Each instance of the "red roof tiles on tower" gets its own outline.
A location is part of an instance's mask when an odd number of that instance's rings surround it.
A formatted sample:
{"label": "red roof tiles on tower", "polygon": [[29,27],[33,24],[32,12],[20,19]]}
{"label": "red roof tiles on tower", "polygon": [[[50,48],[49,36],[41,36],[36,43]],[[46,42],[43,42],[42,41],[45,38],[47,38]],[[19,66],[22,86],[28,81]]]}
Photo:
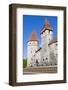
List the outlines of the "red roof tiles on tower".
{"label": "red roof tiles on tower", "polygon": [[37,39],[36,32],[33,30],[30,36],[29,41],[37,41]]}
{"label": "red roof tiles on tower", "polygon": [[46,30],[52,31],[52,28],[49,23],[47,19],[46,19],[43,27],[41,31],[41,34]]}

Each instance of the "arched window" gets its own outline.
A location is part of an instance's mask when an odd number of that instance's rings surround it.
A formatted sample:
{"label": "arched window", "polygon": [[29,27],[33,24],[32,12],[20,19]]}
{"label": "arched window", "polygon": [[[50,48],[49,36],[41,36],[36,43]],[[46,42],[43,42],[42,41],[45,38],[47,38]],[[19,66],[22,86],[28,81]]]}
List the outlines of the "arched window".
{"label": "arched window", "polygon": [[36,59],[36,66],[38,66],[38,59]]}

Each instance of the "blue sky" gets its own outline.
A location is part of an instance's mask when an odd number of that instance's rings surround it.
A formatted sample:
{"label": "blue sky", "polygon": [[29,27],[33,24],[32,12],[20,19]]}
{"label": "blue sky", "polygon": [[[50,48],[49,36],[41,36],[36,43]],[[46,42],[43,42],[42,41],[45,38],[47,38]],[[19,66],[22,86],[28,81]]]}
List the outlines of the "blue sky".
{"label": "blue sky", "polygon": [[23,53],[24,51],[24,58],[27,58],[27,42],[29,38],[29,36],[30,36],[33,29],[34,29],[37,35],[37,38],[39,42],[39,46],[41,42],[40,32],[43,26],[46,19],[48,20],[50,24],[53,29],[53,36],[56,37],[57,35],[57,17],[55,16],[42,16],[28,15],[23,15],[23,22],[22,20],[23,24],[23,30],[24,34],[23,33],[24,42],[23,40],[24,47],[23,47],[24,49]]}

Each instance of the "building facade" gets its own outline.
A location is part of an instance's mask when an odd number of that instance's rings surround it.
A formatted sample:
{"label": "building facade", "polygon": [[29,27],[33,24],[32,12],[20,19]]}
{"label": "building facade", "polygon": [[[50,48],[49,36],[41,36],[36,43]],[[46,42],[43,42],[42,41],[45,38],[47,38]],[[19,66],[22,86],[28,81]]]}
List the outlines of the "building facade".
{"label": "building facade", "polygon": [[57,65],[57,38],[55,37],[53,37],[53,30],[48,21],[49,20],[45,20],[45,22],[42,29],[40,33],[41,39],[41,45],[40,46],[42,47],[38,48],[38,42],[36,32],[33,30],[30,37],[28,42],[27,45],[27,56],[28,54],[27,59],[27,66],[30,67],[46,66],[53,65]]}

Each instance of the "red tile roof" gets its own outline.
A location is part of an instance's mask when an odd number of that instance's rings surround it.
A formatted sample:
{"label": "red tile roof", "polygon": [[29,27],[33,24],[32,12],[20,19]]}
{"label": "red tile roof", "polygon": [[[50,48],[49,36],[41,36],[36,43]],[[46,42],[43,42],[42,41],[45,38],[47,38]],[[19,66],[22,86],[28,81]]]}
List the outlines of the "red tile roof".
{"label": "red tile roof", "polygon": [[36,32],[33,30],[29,38],[29,41],[37,41],[37,39]]}
{"label": "red tile roof", "polygon": [[43,27],[41,31],[41,35],[45,30],[47,30],[51,31],[52,29],[52,28],[49,23],[47,19],[46,19]]}

